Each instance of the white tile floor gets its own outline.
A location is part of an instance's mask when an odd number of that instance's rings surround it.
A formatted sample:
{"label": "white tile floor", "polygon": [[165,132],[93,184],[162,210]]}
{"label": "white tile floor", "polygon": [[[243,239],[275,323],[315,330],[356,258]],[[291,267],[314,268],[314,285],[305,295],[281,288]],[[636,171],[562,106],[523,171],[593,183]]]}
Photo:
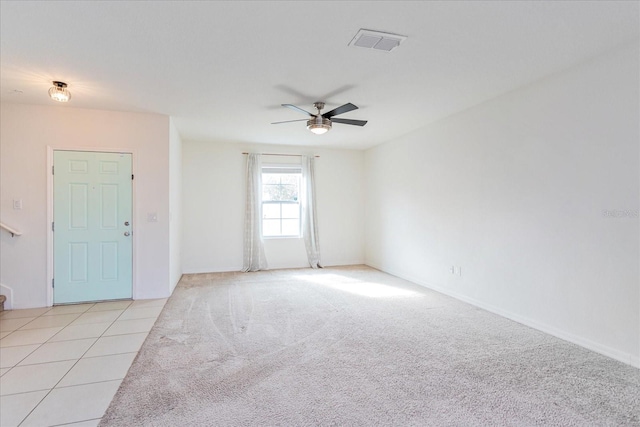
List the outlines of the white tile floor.
{"label": "white tile floor", "polygon": [[6,311],[0,313],[0,426],[97,426],[147,335],[164,306],[166,299],[123,301]]}

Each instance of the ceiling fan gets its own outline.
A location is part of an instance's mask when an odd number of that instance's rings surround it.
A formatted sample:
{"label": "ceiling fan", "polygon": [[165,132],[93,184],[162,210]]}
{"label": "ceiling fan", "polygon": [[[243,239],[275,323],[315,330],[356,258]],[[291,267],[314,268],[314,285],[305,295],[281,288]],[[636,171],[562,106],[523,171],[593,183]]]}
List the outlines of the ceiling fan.
{"label": "ceiling fan", "polygon": [[321,112],[325,105],[325,102],[316,102],[312,105],[318,110],[317,114],[313,114],[303,109],[291,104],[281,104],[282,106],[293,109],[308,115],[311,119],[304,119],[275,122],[271,124],[277,124],[301,121],[307,121],[307,128],[312,132],[316,134],[323,134],[330,130],[332,126],[332,123],[337,123],[360,126],[364,126],[368,121],[361,120],[334,118],[334,116],[358,109],[358,107],[351,103],[345,104],[330,111],[323,114]]}

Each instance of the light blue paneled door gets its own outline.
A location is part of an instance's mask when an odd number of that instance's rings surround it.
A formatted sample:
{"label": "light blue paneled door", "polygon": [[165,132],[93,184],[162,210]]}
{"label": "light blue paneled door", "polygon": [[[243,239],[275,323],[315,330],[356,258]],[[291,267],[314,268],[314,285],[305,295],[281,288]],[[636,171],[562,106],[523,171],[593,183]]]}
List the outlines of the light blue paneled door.
{"label": "light blue paneled door", "polygon": [[132,170],[131,153],[115,153],[64,151],[55,150],[54,155],[54,209],[54,303],[58,304],[132,298]]}

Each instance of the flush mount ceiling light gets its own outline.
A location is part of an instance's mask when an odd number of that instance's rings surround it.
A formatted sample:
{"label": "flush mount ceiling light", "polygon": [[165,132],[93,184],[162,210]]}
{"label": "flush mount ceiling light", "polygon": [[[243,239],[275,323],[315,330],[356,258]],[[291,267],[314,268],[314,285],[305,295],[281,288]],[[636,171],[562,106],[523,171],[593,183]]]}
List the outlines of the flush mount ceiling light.
{"label": "flush mount ceiling light", "polygon": [[405,36],[377,31],[372,30],[360,29],[358,32],[349,44],[349,46],[355,47],[368,48],[390,52],[398,46],[399,46],[401,42],[407,39],[407,36]]}
{"label": "flush mount ceiling light", "polygon": [[48,92],[50,97],[54,100],[60,102],[67,102],[70,100],[71,96],[66,83],[58,81],[52,81],[53,85]]}

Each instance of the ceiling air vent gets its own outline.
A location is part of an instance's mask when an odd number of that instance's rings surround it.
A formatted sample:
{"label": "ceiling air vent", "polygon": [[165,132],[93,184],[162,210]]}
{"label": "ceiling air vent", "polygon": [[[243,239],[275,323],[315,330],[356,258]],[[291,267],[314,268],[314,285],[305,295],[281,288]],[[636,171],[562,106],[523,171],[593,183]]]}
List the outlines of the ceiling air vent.
{"label": "ceiling air vent", "polygon": [[366,48],[371,48],[388,52],[399,46],[401,42],[407,38],[406,36],[370,30],[360,29],[358,32],[349,44],[348,46]]}

